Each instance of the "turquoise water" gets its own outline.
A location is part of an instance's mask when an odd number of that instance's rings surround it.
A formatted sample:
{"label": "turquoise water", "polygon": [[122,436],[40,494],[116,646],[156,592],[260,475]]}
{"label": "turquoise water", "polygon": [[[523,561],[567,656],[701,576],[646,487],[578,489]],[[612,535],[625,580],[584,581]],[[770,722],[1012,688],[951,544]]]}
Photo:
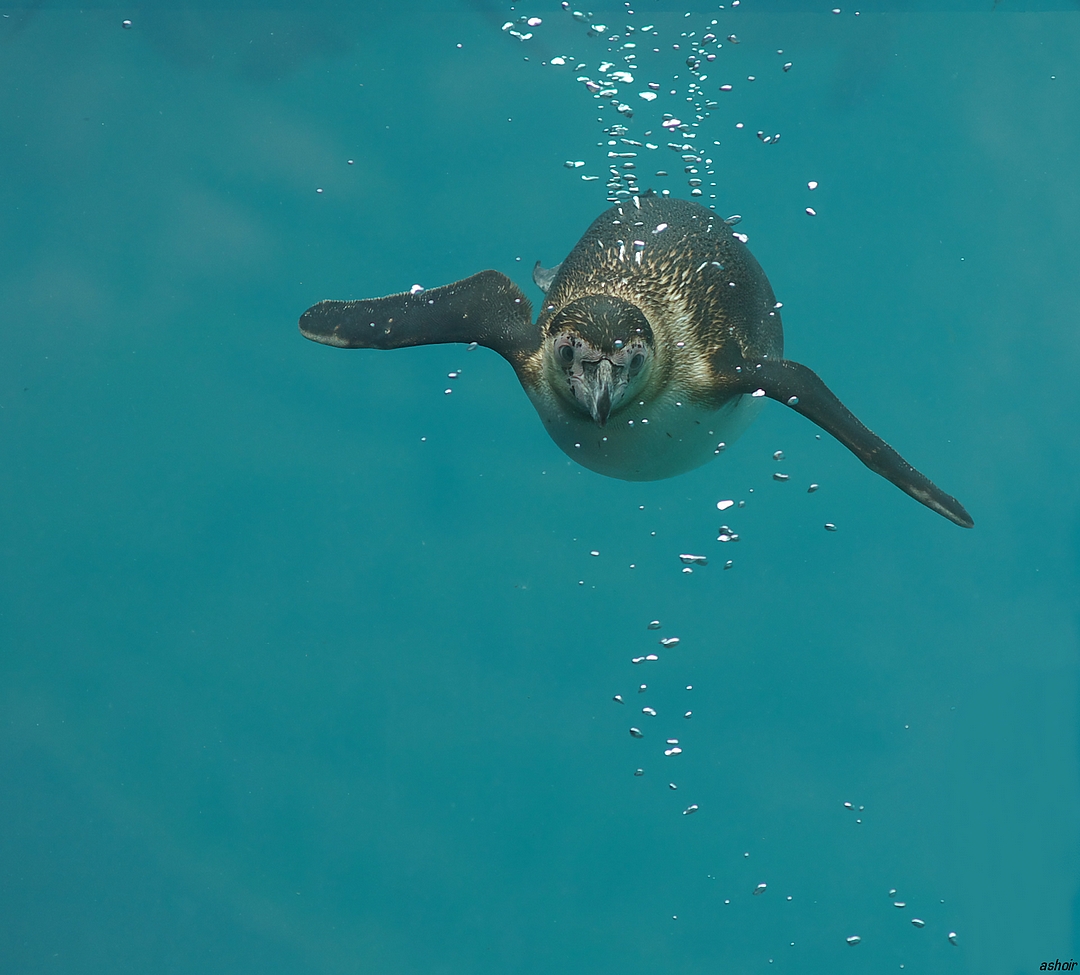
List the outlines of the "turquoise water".
{"label": "turquoise water", "polygon": [[[1080,22],[1074,6],[979,2],[916,13],[745,1],[737,7],[593,6],[612,33],[593,37],[556,4],[275,7],[0,7],[0,276],[5,310],[0,337],[0,971],[14,973],[882,973],[1025,973],[1080,952],[1078,733],[1077,315]],[[490,266],[528,288],[532,262],[557,263],[605,206],[606,127],[625,118],[583,89],[626,24],[655,24],[657,52],[639,50],[629,137],[657,130],[641,183],[690,195],[659,125],[662,111],[686,114],[686,37],[715,20],[723,46],[701,89],[718,104],[694,131],[715,155],[702,201],[734,214],[784,305],[787,355],[813,366],[856,413],[971,511],[977,527],[965,532],[911,501],[811,424],[775,403],[716,461],[678,479],[634,485],[573,466],[549,439],[509,367],[494,353],[457,346],[347,353],[303,341],[295,320],[316,299],[362,297],[446,283]],[[523,43],[499,28],[522,13],[544,20]],[[707,554],[710,564],[684,573],[680,553]],[[649,79],[663,84],[651,106],[636,95]],[[714,540],[723,521],[740,533],[738,545]]]}

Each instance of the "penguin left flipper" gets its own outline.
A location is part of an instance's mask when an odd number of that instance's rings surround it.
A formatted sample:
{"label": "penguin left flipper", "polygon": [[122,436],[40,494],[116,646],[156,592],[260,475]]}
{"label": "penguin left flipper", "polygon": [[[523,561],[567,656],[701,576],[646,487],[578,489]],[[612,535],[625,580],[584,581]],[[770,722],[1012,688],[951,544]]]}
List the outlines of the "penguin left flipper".
{"label": "penguin left flipper", "polygon": [[974,522],[961,503],[940,489],[904,460],[902,456],[858,420],[810,368],[789,360],[766,360],[750,370],[744,384],[751,395],[760,388],[767,397],[781,402],[803,415],[833,436],[852,451],[867,467],[890,481],[913,498],[962,527],[971,528]]}
{"label": "penguin left flipper", "polygon": [[487,270],[442,287],[354,301],[324,300],[307,309],[299,320],[300,331],[307,339],[341,348],[392,349],[419,345],[474,342],[497,352],[516,366],[522,355],[535,351],[540,343],[539,333],[533,322],[530,302],[509,278],[497,271]]}

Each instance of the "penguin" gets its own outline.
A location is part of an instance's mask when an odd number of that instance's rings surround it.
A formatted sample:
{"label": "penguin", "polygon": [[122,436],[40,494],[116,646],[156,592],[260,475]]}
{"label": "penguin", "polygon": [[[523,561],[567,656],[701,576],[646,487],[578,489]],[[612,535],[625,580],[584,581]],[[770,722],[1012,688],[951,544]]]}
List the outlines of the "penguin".
{"label": "penguin", "polygon": [[784,357],[780,308],[765,273],[730,223],[699,204],[650,192],[616,204],[598,217],[562,263],[548,270],[537,263],[532,277],[545,296],[535,323],[530,302],[511,278],[491,269],[442,287],[362,300],[322,300],[305,311],[298,322],[303,337],[338,348],[390,349],[441,343],[474,343],[497,352],[510,363],[553,440],[574,461],[601,474],[627,480],[656,480],[675,476],[704,464],[736,440],[770,398],[805,416],[850,449],[865,465],[938,514],[965,528],[974,522],[961,503],[937,487],[857,419],[810,368]]}

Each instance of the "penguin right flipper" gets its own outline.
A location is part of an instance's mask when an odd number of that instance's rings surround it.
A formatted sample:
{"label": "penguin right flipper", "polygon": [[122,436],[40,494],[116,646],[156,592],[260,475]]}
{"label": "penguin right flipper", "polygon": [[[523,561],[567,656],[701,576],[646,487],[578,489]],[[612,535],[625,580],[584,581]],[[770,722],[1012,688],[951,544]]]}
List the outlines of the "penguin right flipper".
{"label": "penguin right flipper", "polygon": [[509,277],[490,269],[451,284],[433,289],[353,301],[323,300],[306,310],[299,320],[300,332],[311,341],[343,348],[390,349],[421,345],[453,343],[475,343],[492,349],[516,365],[522,355],[534,351],[540,345],[539,332],[533,322],[530,302]]}
{"label": "penguin right flipper", "polygon": [[860,422],[810,368],[789,360],[767,360],[749,371],[747,391],[763,390],[766,396],[784,403],[825,430],[847,447],[868,467],[923,504],[962,527],[973,528],[973,520],[961,503],[941,490],[922,474],[905,461],[902,456]]}

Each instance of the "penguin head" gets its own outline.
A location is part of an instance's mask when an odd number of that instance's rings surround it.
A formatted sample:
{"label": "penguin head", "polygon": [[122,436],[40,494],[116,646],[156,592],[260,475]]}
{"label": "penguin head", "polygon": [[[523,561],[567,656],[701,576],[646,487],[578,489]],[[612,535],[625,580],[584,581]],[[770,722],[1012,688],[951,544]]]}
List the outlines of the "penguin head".
{"label": "penguin head", "polygon": [[652,329],[642,311],[636,306],[622,299],[604,295],[593,295],[576,299],[559,310],[547,324],[547,355],[549,371],[554,374],[556,387],[564,397],[571,400],[601,427],[605,425],[610,415],[632,399],[645,384],[652,368],[655,354]]}

